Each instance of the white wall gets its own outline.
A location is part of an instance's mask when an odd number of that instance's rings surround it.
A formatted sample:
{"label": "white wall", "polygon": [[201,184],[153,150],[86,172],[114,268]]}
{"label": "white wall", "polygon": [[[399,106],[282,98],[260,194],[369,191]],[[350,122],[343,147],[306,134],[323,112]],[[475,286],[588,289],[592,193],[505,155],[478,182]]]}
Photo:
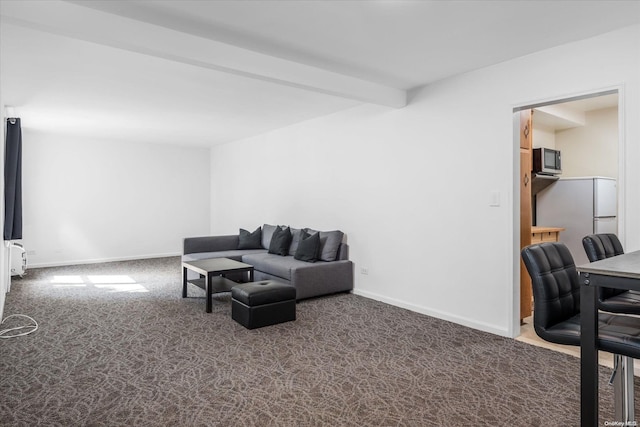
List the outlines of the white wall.
{"label": "white wall", "polygon": [[554,149],[556,148],[555,130],[548,128],[544,126],[535,126],[535,113],[534,115],[533,139],[532,144],[533,148],[537,148],[542,147]]}
{"label": "white wall", "polygon": [[30,267],[175,255],[181,253],[183,236],[209,234],[210,181],[208,149],[96,140],[80,140],[31,132],[25,122],[23,128],[23,239]]}
{"label": "white wall", "polygon": [[[365,105],[238,142],[211,149],[212,191],[211,229],[215,234],[237,232],[237,227],[251,228],[266,222],[327,229],[339,228],[347,233],[356,270],[356,293],[499,334],[512,336],[518,333],[516,302],[519,298],[518,230],[519,188],[514,190],[517,172],[513,126],[513,108],[614,87],[622,87],[626,113],[625,138],[629,141],[621,190],[626,198],[624,214],[629,218],[640,218],[640,196],[629,189],[640,182],[639,160],[640,116],[640,26],[635,26],[591,39],[569,44],[429,85],[413,94],[410,105],[402,109]],[[632,221],[621,230],[626,233],[628,250],[640,248],[640,222]],[[501,207],[489,207],[490,194],[499,191]],[[359,273],[362,267],[369,268],[366,276]]]}
{"label": "white wall", "polygon": [[586,125],[556,132],[556,147],[562,151],[563,167],[563,177],[589,176],[603,176],[617,178],[618,174],[618,108],[614,107],[586,112]]}

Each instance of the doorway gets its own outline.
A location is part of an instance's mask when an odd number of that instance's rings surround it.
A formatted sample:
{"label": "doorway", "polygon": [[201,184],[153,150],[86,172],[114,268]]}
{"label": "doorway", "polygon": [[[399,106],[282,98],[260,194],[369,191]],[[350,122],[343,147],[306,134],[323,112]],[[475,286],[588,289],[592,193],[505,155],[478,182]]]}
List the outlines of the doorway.
{"label": "doorway", "polygon": [[[513,275],[521,280],[514,287],[514,337],[539,340],[533,331],[532,325],[531,308],[525,304],[531,295],[529,277],[520,260],[520,248],[543,238],[547,241],[556,239],[564,243],[563,231],[567,237],[566,223],[552,224],[539,222],[536,214],[539,193],[547,191],[546,187],[553,186],[556,179],[577,179],[581,177],[610,177],[618,183],[617,200],[617,233],[624,243],[624,230],[620,207],[624,205],[622,186],[623,145],[621,135],[620,94],[618,88],[568,98],[558,99],[514,109],[514,127],[519,127],[522,134],[522,117],[530,116],[531,143],[528,160],[533,159],[532,150],[545,148],[562,152],[562,171],[549,181],[547,176],[537,178],[528,162],[521,135],[513,142],[520,145],[520,168],[516,168],[519,182],[521,191],[520,205],[514,203],[514,215],[520,214],[520,232],[521,238],[516,246],[514,265],[521,268]],[[571,249],[577,264],[582,264],[584,255],[580,244]],[[514,129],[514,135],[518,135],[518,129]]]}

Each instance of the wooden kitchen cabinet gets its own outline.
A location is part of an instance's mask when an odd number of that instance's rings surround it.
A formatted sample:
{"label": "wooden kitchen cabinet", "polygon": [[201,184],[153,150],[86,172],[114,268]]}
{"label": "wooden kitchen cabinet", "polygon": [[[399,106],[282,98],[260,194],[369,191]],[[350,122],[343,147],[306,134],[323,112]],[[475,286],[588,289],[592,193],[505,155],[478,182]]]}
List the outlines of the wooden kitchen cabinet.
{"label": "wooden kitchen cabinet", "polygon": [[[532,237],[531,228],[532,221],[530,164],[531,164],[531,150],[525,150],[521,149],[520,156],[520,167],[521,171],[520,180],[520,239],[521,249],[531,244]],[[520,320],[530,316],[532,309],[532,299],[533,295],[531,281],[530,277],[520,256]]]}
{"label": "wooden kitchen cabinet", "polygon": [[532,120],[533,110],[529,109],[530,110],[524,110],[520,112],[520,148],[526,150],[532,150]]}
{"label": "wooden kitchen cabinet", "polygon": [[[532,243],[532,193],[531,189],[532,153],[532,120],[533,110],[529,109],[520,112],[520,237],[521,249]],[[533,295],[531,281],[530,277],[520,256],[520,320],[530,316],[532,311],[532,299]]]}
{"label": "wooden kitchen cabinet", "polygon": [[531,243],[551,242],[555,242],[559,241],[559,234],[566,228],[554,227],[533,226],[531,229]]}

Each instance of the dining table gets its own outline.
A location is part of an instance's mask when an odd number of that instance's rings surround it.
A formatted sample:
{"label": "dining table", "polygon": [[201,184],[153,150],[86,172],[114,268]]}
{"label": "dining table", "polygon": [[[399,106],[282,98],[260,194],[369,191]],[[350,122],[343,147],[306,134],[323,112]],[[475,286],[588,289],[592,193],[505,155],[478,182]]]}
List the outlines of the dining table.
{"label": "dining table", "polygon": [[[598,398],[599,394],[598,385],[599,373],[597,339],[598,331],[598,287],[604,287],[640,291],[640,250],[628,253],[582,265],[576,267],[580,278],[581,341],[580,346],[581,359],[580,364],[580,410],[582,427],[595,427],[599,425],[598,416]],[[627,425],[637,425],[633,420]],[[629,414],[632,419],[633,414]]]}

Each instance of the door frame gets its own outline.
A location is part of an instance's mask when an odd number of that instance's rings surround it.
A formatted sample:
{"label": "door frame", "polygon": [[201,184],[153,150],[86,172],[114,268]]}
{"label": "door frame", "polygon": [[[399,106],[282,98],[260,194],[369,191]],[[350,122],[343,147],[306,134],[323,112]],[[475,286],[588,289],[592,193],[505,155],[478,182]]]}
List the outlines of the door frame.
{"label": "door frame", "polygon": [[626,156],[625,113],[625,85],[615,85],[572,94],[568,94],[520,104],[512,106],[512,126],[513,130],[512,147],[513,170],[512,185],[513,191],[512,204],[512,272],[511,319],[507,334],[516,339],[521,333],[520,328],[520,163],[519,159],[520,145],[519,135],[520,131],[520,111],[539,107],[564,103],[589,98],[617,93],[618,97],[618,204],[618,235],[624,247],[626,239],[626,170],[624,161]]}

